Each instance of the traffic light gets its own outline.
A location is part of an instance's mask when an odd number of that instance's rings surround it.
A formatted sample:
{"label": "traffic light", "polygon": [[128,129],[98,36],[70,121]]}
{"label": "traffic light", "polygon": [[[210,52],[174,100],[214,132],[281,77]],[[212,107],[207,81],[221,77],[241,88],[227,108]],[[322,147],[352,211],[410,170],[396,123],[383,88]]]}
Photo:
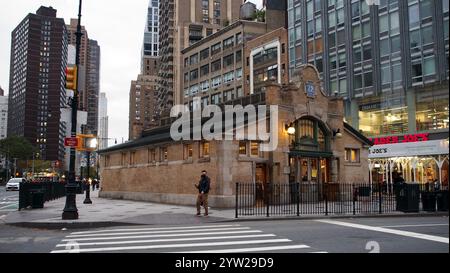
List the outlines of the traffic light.
{"label": "traffic light", "polygon": [[67,89],[76,90],[77,90],[77,66],[73,66],[71,67],[67,67],[66,70],[66,85],[65,85]]}
{"label": "traffic light", "polygon": [[97,147],[97,136],[93,135],[79,134],[77,135],[78,141],[78,145],[76,148],[76,150],[81,151],[95,151]]}

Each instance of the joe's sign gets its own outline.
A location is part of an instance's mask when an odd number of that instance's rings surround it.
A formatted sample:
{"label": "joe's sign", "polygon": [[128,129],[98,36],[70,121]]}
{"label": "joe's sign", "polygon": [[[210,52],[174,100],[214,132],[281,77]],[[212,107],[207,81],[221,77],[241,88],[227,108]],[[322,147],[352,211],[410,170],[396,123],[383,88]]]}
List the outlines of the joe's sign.
{"label": "joe's sign", "polygon": [[400,143],[421,142],[428,141],[429,139],[429,135],[428,133],[424,133],[422,134],[416,134],[400,136],[391,136],[375,138],[369,138],[374,144],[374,145],[395,144]]}

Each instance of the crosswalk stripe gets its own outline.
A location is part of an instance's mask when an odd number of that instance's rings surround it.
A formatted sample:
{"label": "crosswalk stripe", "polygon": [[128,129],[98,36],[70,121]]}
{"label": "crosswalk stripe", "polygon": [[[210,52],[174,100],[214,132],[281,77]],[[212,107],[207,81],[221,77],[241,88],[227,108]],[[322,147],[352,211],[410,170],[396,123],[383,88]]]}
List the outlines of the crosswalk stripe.
{"label": "crosswalk stripe", "polygon": [[[194,247],[198,247],[209,246],[207,247],[216,246],[232,245],[255,244],[262,244],[275,243],[292,242],[288,239],[274,239],[272,240],[259,240],[241,241],[219,242],[200,243],[186,244],[180,244],[158,245],[135,246],[119,247],[93,248],[83,249],[76,250],[78,252],[100,252],[105,251],[105,252],[109,251],[132,250],[143,250],[148,249],[169,248],[173,248]],[[73,250],[55,250],[50,253],[69,253],[73,252]]]}
{"label": "crosswalk stripe", "polygon": [[132,231],[130,232],[137,231],[142,231],[163,230],[171,230],[190,229],[194,229],[215,228],[235,227],[239,227],[241,225],[211,225],[207,226],[195,226],[179,227],[175,227],[155,228],[145,228],[125,229],[116,229],[102,230],[92,231],[72,232],[71,235],[91,234],[107,232],[125,232]]}
{"label": "crosswalk stripe", "polygon": [[12,204],[2,207],[0,207],[0,210],[11,207],[11,206],[15,206],[18,204]]}
{"label": "crosswalk stripe", "polygon": [[[79,243],[75,241],[71,241],[70,244],[74,244],[75,243],[79,246],[85,246],[108,245],[131,244],[151,243],[162,242],[190,241],[213,240],[233,239],[248,238],[271,237],[276,237],[276,234],[260,234],[256,235],[250,235],[228,236],[206,237],[181,238],[173,239],[162,239],[146,240],[124,241],[102,242],[83,243]],[[68,244],[59,244],[55,247],[66,247]]]}
{"label": "crosswalk stripe", "polygon": [[310,248],[310,246],[304,245],[292,245],[288,246],[274,246],[270,247],[250,248],[230,249],[209,250],[205,251],[196,251],[176,252],[168,252],[171,253],[206,253],[204,252],[211,253],[232,253],[253,252],[268,251],[279,250],[300,249]]}
{"label": "crosswalk stripe", "polygon": [[374,231],[403,236],[432,241],[444,243],[449,244],[449,238],[440,236],[437,236],[406,231],[391,229],[371,226],[359,224],[355,224],[341,221],[327,220],[315,220],[319,222],[336,225],[349,227],[359,229]]}
{"label": "crosswalk stripe", "polygon": [[[69,235],[65,237],[68,238],[74,238],[87,237],[102,236],[106,236],[127,235],[147,234],[164,233],[169,233],[186,232],[184,233],[193,232],[198,232],[199,230],[197,229],[195,230],[173,230],[153,231],[149,231],[129,232],[115,233],[95,234],[91,234],[73,235]],[[251,229],[247,227],[234,227],[232,228],[219,228],[203,229],[200,231],[216,231],[235,230],[240,230]]]}
{"label": "crosswalk stripe", "polygon": [[90,238],[68,239],[64,239],[61,241],[78,241],[76,242],[83,241],[108,240],[132,239],[145,238],[171,237],[193,236],[206,235],[214,235],[237,234],[260,233],[263,231],[257,230],[245,230],[243,231],[235,231],[213,232],[207,232],[191,233],[171,234],[167,234],[145,235],[130,236],[108,237],[102,237]]}

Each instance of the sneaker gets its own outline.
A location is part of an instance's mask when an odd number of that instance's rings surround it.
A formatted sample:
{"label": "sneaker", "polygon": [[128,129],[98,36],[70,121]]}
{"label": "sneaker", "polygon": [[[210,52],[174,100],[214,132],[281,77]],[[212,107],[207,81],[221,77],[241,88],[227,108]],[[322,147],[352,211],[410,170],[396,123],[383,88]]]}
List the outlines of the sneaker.
{"label": "sneaker", "polygon": [[201,214],[199,213],[197,213],[196,216],[201,216]]}
{"label": "sneaker", "polygon": [[206,214],[203,216],[207,217],[210,215]]}

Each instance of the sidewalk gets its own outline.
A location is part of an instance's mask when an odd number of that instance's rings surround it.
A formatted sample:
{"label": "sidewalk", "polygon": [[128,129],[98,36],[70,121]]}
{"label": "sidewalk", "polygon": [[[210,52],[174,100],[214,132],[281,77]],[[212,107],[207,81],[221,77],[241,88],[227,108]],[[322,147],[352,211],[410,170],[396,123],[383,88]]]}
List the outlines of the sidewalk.
{"label": "sidewalk", "polygon": [[35,228],[59,229],[64,228],[92,228],[113,226],[136,225],[169,225],[186,224],[193,225],[207,223],[253,220],[280,220],[293,219],[298,220],[332,218],[380,217],[436,216],[437,215],[448,216],[448,212],[440,213],[421,213],[407,214],[399,212],[379,215],[378,214],[364,215],[339,215],[327,216],[323,215],[293,216],[271,216],[270,218],[263,216],[251,216],[235,218],[235,209],[217,209],[211,208],[209,212],[210,217],[199,217],[195,216],[197,209],[193,206],[182,206],[134,201],[98,198],[98,190],[91,193],[92,204],[82,204],[85,198],[85,194],[81,194],[77,195],[77,205],[79,216],[79,220],[62,220],[62,214],[65,204],[66,197],[45,203],[43,209],[28,209],[9,213],[6,217],[0,220],[6,224],[17,226]]}

